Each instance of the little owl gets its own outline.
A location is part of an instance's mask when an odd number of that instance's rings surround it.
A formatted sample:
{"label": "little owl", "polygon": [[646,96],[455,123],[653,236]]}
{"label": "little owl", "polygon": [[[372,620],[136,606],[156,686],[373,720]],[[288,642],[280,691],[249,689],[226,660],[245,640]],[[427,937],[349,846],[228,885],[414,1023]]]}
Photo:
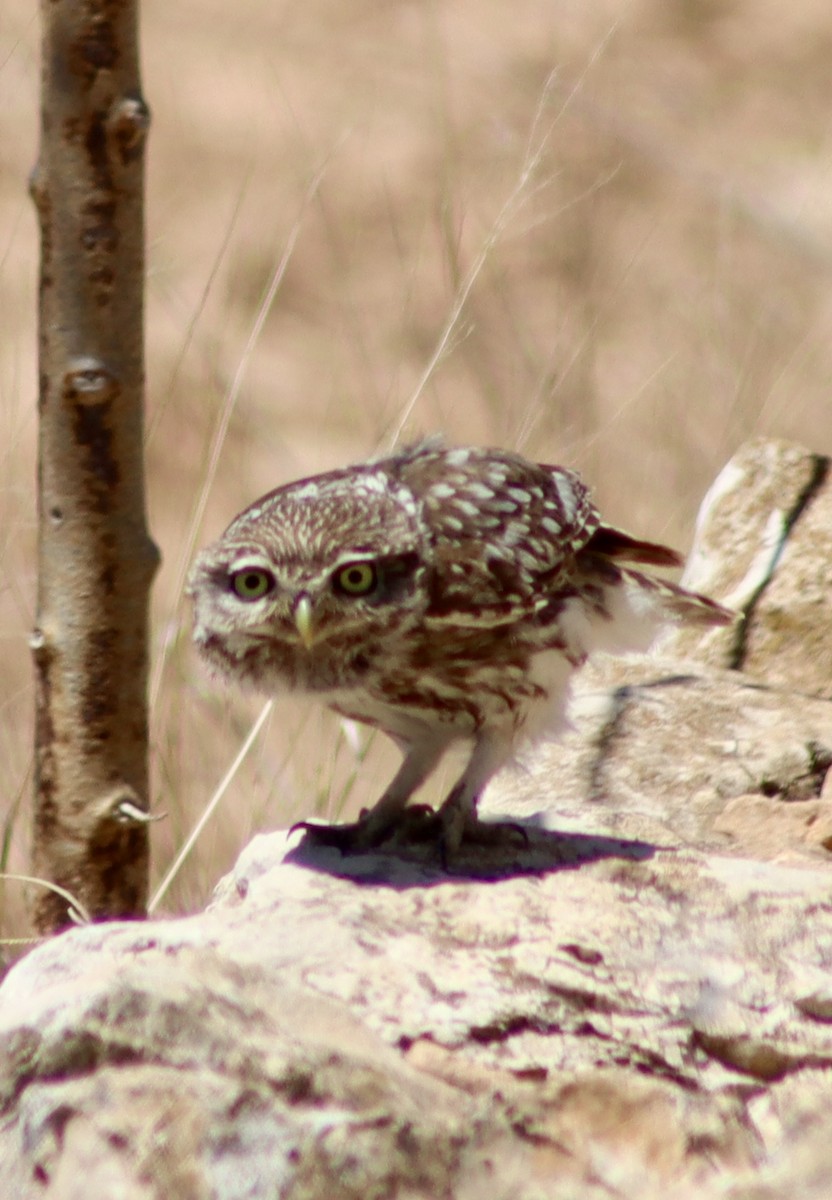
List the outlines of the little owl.
{"label": "little owl", "polygon": [[452,742],[463,740],[471,748],[466,767],[439,810],[435,829],[444,853],[486,833],[476,816],[477,799],[494,773],[514,757],[519,744],[563,723],[570,678],[593,651],[645,650],[662,623],[679,621],[721,626],[733,615],[711,600],[641,571],[640,566],[678,566],[677,553],[603,524],[580,478],[563,467],[536,464],[510,451],[449,447],[431,439],[361,465],[336,470],[276,488],[238,515],[219,540],[199,554],[188,585],[195,604],[195,643],[216,673],[262,692],[313,694],[338,713],[386,732],[403,752],[403,763],[376,804],[352,825],[332,827],[323,837],[346,850],[383,844],[404,824],[405,806]]}

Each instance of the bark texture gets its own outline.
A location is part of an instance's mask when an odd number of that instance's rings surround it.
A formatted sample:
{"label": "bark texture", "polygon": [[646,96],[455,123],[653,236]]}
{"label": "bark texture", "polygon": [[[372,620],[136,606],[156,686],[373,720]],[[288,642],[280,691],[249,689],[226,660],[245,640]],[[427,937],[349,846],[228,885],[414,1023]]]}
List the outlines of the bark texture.
{"label": "bark texture", "polygon": [[[146,530],[143,475],[143,281],[144,269],[143,158],[149,115],[139,87],[136,0],[45,0],[43,7],[41,154],[31,182],[41,230],[39,321],[39,570],[37,626],[32,639],[36,679],[34,873],[72,891],[94,917],[139,915],[145,910],[148,867],[147,813],[147,603],[158,554]],[[67,901],[46,891],[36,900],[35,921],[41,933],[67,925]]]}

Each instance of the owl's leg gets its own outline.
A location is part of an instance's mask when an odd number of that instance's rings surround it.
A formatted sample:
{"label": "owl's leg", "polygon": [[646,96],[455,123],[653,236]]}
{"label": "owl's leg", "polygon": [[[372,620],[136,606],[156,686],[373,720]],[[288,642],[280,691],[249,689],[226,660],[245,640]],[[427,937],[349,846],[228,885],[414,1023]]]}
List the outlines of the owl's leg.
{"label": "owl's leg", "polygon": [[425,739],[409,742],[396,738],[397,743],[404,754],[404,759],[397,773],[374,806],[364,811],[356,822],[339,825],[326,825],[299,821],[291,829],[305,829],[316,842],[337,847],[346,853],[353,851],[357,852],[379,846],[390,839],[403,821],[403,816],[408,800],[434,769],[448,746],[448,739]]}
{"label": "owl's leg", "polygon": [[381,841],[389,834],[399,822],[409,799],[434,770],[448,745],[448,741],[435,739],[406,743],[395,739],[404,754],[403,762],[393,779],[374,806],[362,814],[358,823],[370,837],[381,835]]}
{"label": "owl's leg", "polygon": [[[464,841],[494,842],[501,840],[500,827],[479,822],[476,810],[479,797],[492,777],[513,757],[513,738],[506,735],[497,735],[493,733],[478,736],[465,770],[441,806],[440,812],[443,858],[454,853]],[[511,828],[526,836],[521,826],[512,824]]]}

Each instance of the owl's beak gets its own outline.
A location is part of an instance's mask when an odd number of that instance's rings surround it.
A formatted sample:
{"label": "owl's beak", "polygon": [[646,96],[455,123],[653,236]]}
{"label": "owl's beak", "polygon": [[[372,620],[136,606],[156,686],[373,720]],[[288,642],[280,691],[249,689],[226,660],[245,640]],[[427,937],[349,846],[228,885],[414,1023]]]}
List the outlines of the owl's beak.
{"label": "owl's beak", "polygon": [[307,650],[311,649],[315,639],[315,633],[312,620],[312,603],[307,593],[302,593],[297,600],[293,612],[294,619],[300,638]]}

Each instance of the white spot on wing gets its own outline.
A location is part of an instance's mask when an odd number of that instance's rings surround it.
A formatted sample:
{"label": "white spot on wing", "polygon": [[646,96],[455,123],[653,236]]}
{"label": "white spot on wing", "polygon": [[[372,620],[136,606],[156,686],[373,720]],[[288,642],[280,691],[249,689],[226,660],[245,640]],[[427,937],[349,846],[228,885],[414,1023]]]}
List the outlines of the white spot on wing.
{"label": "white spot on wing", "polygon": [[561,522],[555,518],[544,516],[541,520],[540,524],[543,529],[555,536],[559,536],[563,534],[563,526]]}
{"label": "white spot on wing", "polygon": [[474,481],[467,483],[466,490],[469,495],[475,498],[485,500],[490,500],[494,498],[494,491],[489,485]]}
{"label": "white spot on wing", "polygon": [[578,506],[578,497],[570,477],[566,474],[558,473],[555,477],[556,485],[560,496],[565,508],[570,515],[574,515],[575,511]]}
{"label": "white spot on wing", "polygon": [[431,487],[427,494],[427,498],[430,502],[435,498],[442,499],[449,498],[455,495],[456,489],[449,484],[440,482]]}
{"label": "white spot on wing", "polygon": [[474,503],[461,499],[456,499],[453,504],[457,510],[467,516],[473,518],[478,516],[480,511]]}
{"label": "white spot on wing", "polygon": [[532,499],[532,493],[525,489],[515,484],[509,484],[508,487],[514,500],[522,504],[530,503]]}

